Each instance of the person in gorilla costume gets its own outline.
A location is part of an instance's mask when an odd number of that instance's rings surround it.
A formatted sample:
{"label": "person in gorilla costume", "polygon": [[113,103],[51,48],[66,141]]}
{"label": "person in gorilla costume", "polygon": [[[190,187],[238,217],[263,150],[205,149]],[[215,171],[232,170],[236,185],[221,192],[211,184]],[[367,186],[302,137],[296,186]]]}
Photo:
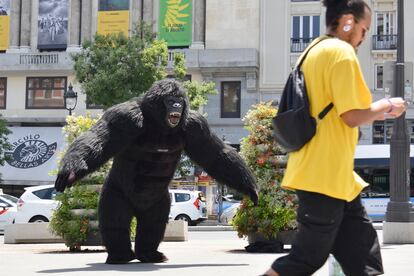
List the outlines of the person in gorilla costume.
{"label": "person in gorilla costume", "polygon": [[[62,191],[78,180],[97,169],[113,157],[113,165],[105,180],[99,203],[99,226],[103,243],[107,250],[108,255],[106,263],[113,264],[127,263],[135,258],[143,262],[163,262],[168,259],[157,249],[163,238],[170,211],[170,198],[168,188],[183,151],[196,163],[219,182],[234,188],[250,197],[257,205],[257,193],[255,180],[252,173],[234,149],[226,145],[211,131],[204,117],[198,113],[189,110],[188,98],[179,83],[173,80],[162,80],[155,83],[145,94],[110,108],[104,113],[102,117],[91,129],[80,136],[70,145],[61,162],[55,185],[56,191]],[[136,232],[135,253],[131,250],[130,233],[130,224],[134,215],[138,222]]]}

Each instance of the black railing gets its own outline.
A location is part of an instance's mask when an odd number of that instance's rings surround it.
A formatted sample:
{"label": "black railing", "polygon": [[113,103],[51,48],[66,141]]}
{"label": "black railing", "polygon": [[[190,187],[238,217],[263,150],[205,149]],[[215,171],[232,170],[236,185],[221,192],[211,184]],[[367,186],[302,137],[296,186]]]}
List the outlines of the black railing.
{"label": "black railing", "polygon": [[315,38],[291,38],[291,51],[292,53],[296,53],[303,52],[306,48],[313,40]]}
{"label": "black railing", "polygon": [[397,39],[398,35],[373,35],[373,41],[372,39],[373,47],[372,45],[373,50],[392,50],[397,49]]}

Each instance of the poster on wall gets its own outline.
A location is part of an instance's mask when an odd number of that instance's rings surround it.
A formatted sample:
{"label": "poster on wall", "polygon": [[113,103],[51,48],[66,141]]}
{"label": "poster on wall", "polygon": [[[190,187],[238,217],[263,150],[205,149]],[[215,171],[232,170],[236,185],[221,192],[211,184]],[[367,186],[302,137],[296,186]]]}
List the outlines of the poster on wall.
{"label": "poster on wall", "polygon": [[0,0],[0,51],[5,51],[8,47],[9,43],[9,39],[10,19],[10,1],[12,0]]}
{"label": "poster on wall", "polygon": [[54,49],[58,50],[67,48],[68,32],[68,0],[39,0],[38,28],[38,49]]}
{"label": "poster on wall", "polygon": [[104,35],[112,33],[122,33],[126,36],[128,36],[129,24],[129,0],[99,0],[98,11],[98,19],[97,30],[98,34]]}
{"label": "poster on wall", "polygon": [[169,47],[179,46],[183,46],[185,47],[191,45],[192,41],[192,0],[160,0],[159,30],[160,39],[161,38],[167,41]]}
{"label": "poster on wall", "polygon": [[8,159],[0,169],[0,173],[2,174],[2,178],[5,182],[21,180],[28,181],[54,181],[56,177],[48,173],[57,168],[58,163],[58,152],[64,151],[65,142],[61,127],[9,127],[12,133],[8,135],[8,140],[12,147],[11,149],[6,151],[5,155]]}

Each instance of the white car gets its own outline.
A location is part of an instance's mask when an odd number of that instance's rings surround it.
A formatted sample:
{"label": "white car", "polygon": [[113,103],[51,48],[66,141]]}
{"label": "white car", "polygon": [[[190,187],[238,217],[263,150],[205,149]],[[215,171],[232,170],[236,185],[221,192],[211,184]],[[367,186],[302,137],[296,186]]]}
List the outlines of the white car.
{"label": "white car", "polygon": [[16,197],[6,194],[0,194],[0,233],[4,233],[4,227],[9,224],[12,224],[16,214],[17,210],[17,205],[16,203],[18,199]]}
{"label": "white car", "polygon": [[240,206],[240,202],[236,202],[226,207],[228,208],[224,209],[220,217],[220,222],[223,223],[231,223],[231,222],[235,216]]}
{"label": "white car", "polygon": [[54,189],[54,185],[42,185],[38,186],[25,187],[25,191],[17,201],[17,213],[15,219],[15,223],[21,223],[44,222],[49,222],[54,211],[58,206],[59,202],[53,198],[59,193]]}
{"label": "white car", "polygon": [[207,219],[207,210],[204,195],[199,191],[190,191],[186,190],[170,189],[169,191],[171,199],[171,204],[170,217],[174,220],[183,220],[188,222],[188,225],[195,225],[200,222]]}

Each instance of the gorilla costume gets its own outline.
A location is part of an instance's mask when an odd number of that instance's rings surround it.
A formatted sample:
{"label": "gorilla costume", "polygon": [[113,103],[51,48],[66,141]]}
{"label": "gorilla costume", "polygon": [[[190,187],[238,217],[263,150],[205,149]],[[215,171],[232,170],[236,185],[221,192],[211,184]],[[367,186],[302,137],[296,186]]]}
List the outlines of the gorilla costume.
{"label": "gorilla costume", "polygon": [[[113,157],[113,165],[106,178],[99,203],[99,226],[103,243],[107,250],[108,255],[106,263],[113,264],[127,263],[135,258],[143,262],[162,262],[168,260],[163,254],[157,251],[159,245],[163,238],[170,211],[170,199],[168,188],[183,150],[195,162],[218,181],[250,196],[253,201],[257,203],[256,183],[251,172],[234,149],[224,144],[210,129],[204,117],[196,112],[189,111],[189,104],[185,92],[175,80],[162,80],[155,83],[145,94],[115,106],[107,110],[99,121],[88,131],[84,133],[73,142],[62,159],[55,186],[58,191],[62,191],[75,182],[98,168]],[[130,233],[130,224],[134,215],[138,222],[136,232],[135,253],[131,250]]]}

